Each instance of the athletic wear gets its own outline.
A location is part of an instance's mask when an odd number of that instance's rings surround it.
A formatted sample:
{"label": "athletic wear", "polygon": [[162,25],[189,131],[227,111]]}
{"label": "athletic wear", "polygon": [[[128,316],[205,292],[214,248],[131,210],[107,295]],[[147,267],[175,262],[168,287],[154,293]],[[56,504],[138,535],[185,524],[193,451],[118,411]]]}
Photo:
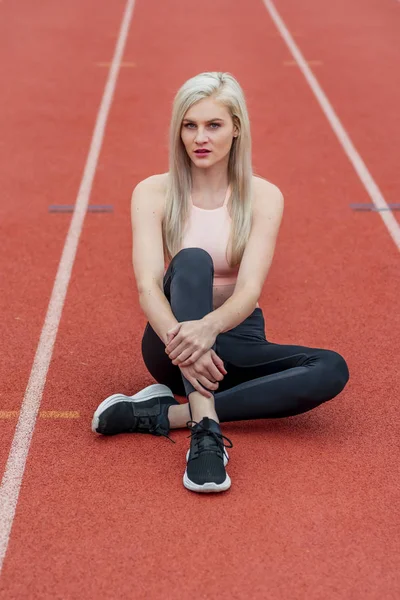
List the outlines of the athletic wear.
{"label": "athletic wear", "polygon": [[[228,374],[219,382],[218,390],[211,390],[215,399],[215,408],[220,422],[252,419],[288,417],[309,411],[338,395],[344,388],[350,378],[346,360],[338,353],[332,350],[296,345],[283,345],[267,341],[263,311],[258,307],[240,324],[228,331],[217,335],[213,349],[223,361]],[[170,304],[173,313],[179,322],[201,319],[212,310],[213,263],[209,254],[201,248],[183,249],[174,257],[164,278],[164,293]],[[143,359],[147,368],[155,380],[168,386],[174,394],[188,396],[195,389],[183,375],[178,365],[173,365],[165,351],[165,345],[147,322],[141,345]]]}
{"label": "athletic wear", "polygon": [[113,435],[121,433],[150,433],[154,435],[161,435],[167,437],[170,429],[168,415],[169,406],[178,404],[169,388],[161,384],[154,384],[145,388],[133,396],[128,396],[121,394],[115,394],[105,399],[95,411],[92,422],[92,431],[105,435]]}
{"label": "athletic wear", "polygon": [[195,206],[190,195],[190,210],[188,222],[180,249],[198,247],[207,251],[212,258],[214,267],[213,292],[213,310],[222,305],[233,293],[236,284],[239,266],[233,268],[229,266],[226,255],[231,227],[231,217],[228,210],[228,202],[231,195],[231,186],[229,184],[222,207],[215,209],[205,209]]}
{"label": "athletic wear", "polygon": [[231,480],[226,472],[225,467],[228,461],[228,455],[225,449],[224,439],[228,442],[227,447],[232,448],[232,442],[222,434],[218,423],[212,419],[205,417],[198,423],[194,421],[186,423],[191,429],[191,440],[190,449],[187,455],[187,464],[183,479],[184,486],[191,491],[200,492],[219,492],[227,490],[231,485]]}

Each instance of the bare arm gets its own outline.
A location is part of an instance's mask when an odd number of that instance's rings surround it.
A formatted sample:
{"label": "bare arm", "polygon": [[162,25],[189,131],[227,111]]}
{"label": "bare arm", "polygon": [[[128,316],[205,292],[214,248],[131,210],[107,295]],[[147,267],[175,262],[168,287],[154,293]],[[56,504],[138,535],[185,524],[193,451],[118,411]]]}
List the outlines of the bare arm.
{"label": "bare arm", "polygon": [[171,310],[169,302],[162,291],[156,286],[153,288],[149,288],[146,294],[141,294],[139,298],[141,308],[146,315],[153,329],[166,346],[168,342],[166,333],[178,323]]}
{"label": "bare arm", "polygon": [[161,185],[158,176],[153,176],[139,183],[133,191],[131,202],[131,215],[133,246],[132,251],[133,266],[139,297],[140,305],[151,326],[166,346],[167,343],[167,331],[175,326],[178,322],[173,313],[163,290],[164,256],[162,241],[162,210],[163,202]]}
{"label": "bare arm", "polygon": [[265,280],[272,262],[278,234],[283,214],[284,201],[282,193],[276,186],[264,180],[259,180],[258,182],[253,211],[253,221],[250,235],[240,266],[234,293],[219,308],[205,316],[204,319],[217,334],[225,332],[235,327],[244,320],[254,311]]}

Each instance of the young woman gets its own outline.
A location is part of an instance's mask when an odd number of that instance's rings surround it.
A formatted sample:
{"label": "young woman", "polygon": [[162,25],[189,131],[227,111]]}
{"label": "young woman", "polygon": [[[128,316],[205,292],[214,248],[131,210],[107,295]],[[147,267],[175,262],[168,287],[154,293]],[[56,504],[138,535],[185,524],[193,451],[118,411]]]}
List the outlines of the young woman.
{"label": "young woman", "polygon": [[[104,400],[93,415],[92,430],[106,436],[124,432],[143,432],[168,436],[171,428],[190,427],[191,439],[183,481],[186,488],[196,492],[221,492],[232,485],[226,469],[231,442],[221,433],[220,422],[253,419],[286,417],[306,412],[339,394],[349,379],[348,367],[342,355],[330,350],[272,343],[266,339],[264,318],[258,300],[271,264],[283,212],[283,196],[277,186],[252,173],[250,125],[243,90],[231,74],[219,72],[206,72],[189,79],[178,92],[174,100],[170,130],[170,153],[169,172],[152,176],[140,182],[132,193],[133,266],[142,309],[148,318],[142,341],[142,354],[146,367],[158,383],[147,387],[130,397],[117,393]],[[187,396],[189,403],[179,404],[173,395]]]}

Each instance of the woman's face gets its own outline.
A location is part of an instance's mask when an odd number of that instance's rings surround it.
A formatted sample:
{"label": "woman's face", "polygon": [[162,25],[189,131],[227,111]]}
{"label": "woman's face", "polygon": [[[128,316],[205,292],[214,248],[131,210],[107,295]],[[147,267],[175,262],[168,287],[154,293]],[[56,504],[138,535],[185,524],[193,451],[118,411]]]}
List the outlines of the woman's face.
{"label": "woman's face", "polygon": [[[237,136],[238,131],[227,108],[210,96],[199,101],[190,108],[186,113],[182,122],[181,133],[181,138],[188,154],[194,164],[200,168],[204,168],[212,166],[228,155],[232,145],[233,137]],[[202,153],[195,153],[199,150],[207,150],[210,152]]]}

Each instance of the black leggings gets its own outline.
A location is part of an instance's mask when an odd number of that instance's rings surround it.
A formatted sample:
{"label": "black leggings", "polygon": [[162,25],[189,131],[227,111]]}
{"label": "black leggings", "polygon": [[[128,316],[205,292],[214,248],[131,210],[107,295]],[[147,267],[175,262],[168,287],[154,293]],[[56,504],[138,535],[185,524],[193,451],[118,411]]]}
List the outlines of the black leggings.
{"label": "black leggings", "polygon": [[[347,364],[343,357],[335,351],[294,345],[282,345],[269,342],[265,335],[265,325],[262,309],[257,307],[252,314],[236,327],[217,336],[213,349],[224,362],[227,372],[216,391],[209,390],[214,394],[216,412],[221,422],[265,418],[282,418],[304,413],[333,398],[341,392],[350,378]],[[178,322],[201,319],[213,310],[212,306],[214,269],[211,255],[201,248],[188,248],[182,250],[174,256],[164,277],[164,293]],[[196,388],[183,376],[178,365],[173,365],[165,351],[165,345],[148,322],[142,340],[142,356],[148,370],[157,382],[167,385],[175,395],[188,396]]]}

